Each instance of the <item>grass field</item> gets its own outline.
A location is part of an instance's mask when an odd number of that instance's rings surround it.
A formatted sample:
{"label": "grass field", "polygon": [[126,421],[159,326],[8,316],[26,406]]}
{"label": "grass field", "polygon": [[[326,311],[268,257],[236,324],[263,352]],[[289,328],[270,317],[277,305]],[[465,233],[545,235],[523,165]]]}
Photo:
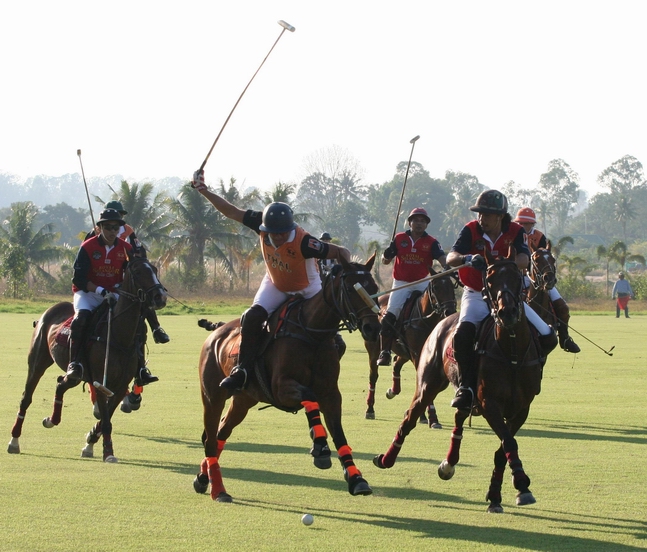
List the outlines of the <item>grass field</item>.
{"label": "grass field", "polygon": [[[316,470],[309,455],[310,443],[305,415],[254,409],[230,439],[220,460],[227,489],[235,503],[223,505],[193,491],[192,482],[204,453],[200,443],[202,416],[196,365],[200,347],[207,333],[195,325],[199,315],[162,316],[162,324],[173,339],[168,345],[150,345],[150,366],[161,381],[146,388],[142,409],[131,414],[115,413],[113,436],[118,465],[80,457],[85,435],[94,423],[89,398],[79,387],[67,393],[61,426],[45,430],[40,421],[51,413],[57,368],[50,368],[41,382],[25,421],[19,456],[0,452],[0,549],[9,551],[98,550],[366,550],[627,551],[647,548],[647,448],[645,397],[647,316],[616,319],[610,315],[574,315],[572,326],[606,350],[615,345],[612,358],[576,334],[583,353],[575,356],[556,350],[545,368],[542,391],[533,404],[529,419],[518,435],[519,449],[537,504],[518,508],[508,471],[503,485],[503,515],[487,514],[485,500],[497,439],[480,417],[465,432],[460,463],[452,481],[440,481],[435,470],[447,451],[452,420],[449,390],[441,395],[436,403],[444,430],[418,427],[406,441],[395,467],[379,471],[370,460],[387,449],[413,393],[414,379],[410,364],[403,371],[403,393],[389,402],[383,395],[390,384],[390,369],[382,369],[375,420],[364,420],[368,373],[365,353],[358,334],[345,334],[349,347],[341,367],[345,430],[358,465],[375,492],[369,497],[350,497],[338,462],[328,471]],[[26,376],[26,359],[34,314],[0,313],[0,389],[0,420],[7,444]],[[314,514],[314,525],[305,528],[299,521],[305,511]]]}

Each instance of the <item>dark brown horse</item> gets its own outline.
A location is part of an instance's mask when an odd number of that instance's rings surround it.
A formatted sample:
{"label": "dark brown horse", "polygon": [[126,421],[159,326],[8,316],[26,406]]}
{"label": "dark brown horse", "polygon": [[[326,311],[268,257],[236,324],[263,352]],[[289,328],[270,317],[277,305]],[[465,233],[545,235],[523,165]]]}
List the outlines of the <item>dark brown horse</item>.
{"label": "dark brown horse", "polygon": [[[107,366],[105,361],[108,322],[106,314],[108,309],[104,307],[97,309],[94,319],[97,323],[84,351],[83,358],[85,380],[91,384],[97,382],[95,393],[100,419],[86,437],[87,444],[82,453],[83,457],[93,457],[93,444],[103,435],[103,461],[116,462],[111,438],[112,426],[111,417],[128,390],[128,386],[136,374],[138,367],[140,332],[145,331],[145,325],[141,323],[143,307],[158,309],[165,307],[167,294],[157,276],[156,270],[145,258],[135,258],[129,262],[125,270],[123,282],[119,290],[119,298],[114,307],[110,322],[110,343]],[[20,453],[19,441],[26,412],[32,401],[33,393],[48,367],[55,363],[65,372],[69,361],[69,345],[56,337],[60,330],[68,326],[74,311],[72,303],[63,302],[50,307],[35,324],[28,356],[28,372],[27,379],[8,449],[8,453]],[[64,376],[59,376],[55,394],[53,414],[42,421],[46,429],[60,424],[65,392],[80,383],[68,381]]]}
{"label": "dark brown horse", "polygon": [[[417,367],[421,350],[428,336],[439,321],[445,317],[456,312],[456,302],[455,291],[457,284],[453,276],[447,276],[431,279],[423,293],[414,293],[407,301],[399,316],[396,328],[398,336],[394,341],[392,349],[394,354],[392,376],[392,386],[386,391],[386,397],[391,400],[401,392],[401,368],[409,360]],[[377,361],[380,351],[380,342],[365,341],[365,347],[369,356],[369,389],[367,399],[366,419],[375,419],[374,405],[376,384],[379,377],[379,368]],[[430,427],[441,429],[433,403],[427,406],[427,417],[423,411],[420,419],[420,423],[429,423]],[[385,314],[389,296],[382,295],[378,300],[380,308],[380,320]],[[434,276],[441,274],[430,268],[430,274]]]}
{"label": "dark brown horse", "polygon": [[[495,261],[488,256],[488,266],[485,276],[485,292],[493,314],[483,321],[479,334],[477,351],[478,383],[476,400],[476,409],[486,420],[502,444],[493,457],[495,465],[486,499],[490,502],[488,512],[501,513],[501,489],[506,461],[512,470],[513,484],[518,491],[516,505],[533,504],[535,500],[529,488],[530,480],[524,471],[518,455],[518,447],[514,436],[527,418],[532,401],[540,388],[541,372],[546,359],[526,318],[522,297],[522,276],[515,262],[516,252],[512,248],[507,258]],[[374,458],[374,464],[382,469],[392,467],[406,437],[416,425],[416,421],[426,405],[451,383],[458,387],[457,368],[451,347],[453,334],[458,318],[456,313],[440,322],[429,337],[423,348],[418,369],[417,389],[409,409],[388,451]],[[471,413],[457,409],[450,449],[446,458],[439,466],[438,473],[442,479],[450,479],[458,462],[464,422]]]}
{"label": "dark brown horse", "polygon": [[206,455],[194,483],[195,492],[206,493],[210,483],[212,500],[231,503],[232,498],[225,490],[219,464],[220,455],[234,428],[244,420],[250,408],[260,402],[267,403],[285,411],[294,412],[304,408],[313,442],[311,453],[316,467],[326,469],[331,467],[331,452],[327,443],[327,434],[321,420],[322,413],[342,464],[349,491],[352,495],[369,495],[372,491],[355,464],[342,427],[341,395],[338,385],[340,369],[339,357],[333,339],[340,326],[352,331],[358,328],[366,340],[377,340],[380,328],[377,316],[352,287],[359,282],[369,294],[377,292],[377,286],[371,274],[375,258],[374,254],[365,265],[343,262],[324,277],[321,292],[309,299],[289,302],[274,313],[269,322],[268,344],[262,353],[244,391],[233,396],[226,413],[222,415],[229,393],[218,385],[237,362],[241,322],[235,320],[217,328],[205,341],[200,355],[199,370],[204,411],[204,430],[202,438]]}
{"label": "dark brown horse", "polygon": [[556,261],[551,251],[549,243],[547,248],[539,248],[531,251],[530,265],[528,275],[530,281],[530,285],[527,292],[527,302],[540,317],[548,324],[557,328],[557,321],[555,312],[550,297],[550,290],[554,288],[557,282],[556,273]]}

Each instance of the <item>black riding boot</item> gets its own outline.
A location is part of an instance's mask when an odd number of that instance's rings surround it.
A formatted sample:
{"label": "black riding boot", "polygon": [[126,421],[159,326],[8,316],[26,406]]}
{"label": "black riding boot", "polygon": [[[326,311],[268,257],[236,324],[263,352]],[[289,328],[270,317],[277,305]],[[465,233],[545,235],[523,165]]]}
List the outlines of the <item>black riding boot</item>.
{"label": "black riding boot", "polygon": [[268,317],[267,311],[259,305],[254,305],[242,314],[241,321],[241,335],[239,357],[239,361],[238,365],[234,367],[229,375],[221,381],[220,386],[232,392],[240,391],[245,387],[249,373],[253,368],[259,345],[262,339],[264,330],[264,324]]}
{"label": "black riding boot", "polygon": [[456,329],[453,338],[454,357],[457,363],[458,369],[458,388],[455,397],[451,402],[451,406],[460,409],[471,409],[477,388],[477,372],[475,364],[475,351],[474,351],[476,332],[476,327],[473,323],[467,322],[461,322]]}
{"label": "black riding boot", "polygon": [[376,364],[379,366],[391,366],[391,348],[393,339],[395,336],[395,327],[397,320],[396,316],[392,312],[387,312],[381,320],[380,341],[381,352],[380,353]]}
{"label": "black riding boot", "polygon": [[[138,357],[138,370],[135,379],[135,385],[144,386],[159,381],[159,378],[151,373],[147,366],[145,350],[147,338],[147,333],[146,326],[142,318],[140,321],[138,329],[138,334],[136,339],[139,344]],[[147,318],[147,313],[145,315]]]}
{"label": "black riding boot", "polygon": [[152,333],[155,343],[167,343],[171,340],[169,336],[160,325],[157,315],[154,309],[147,308],[144,315],[151,329]]}
{"label": "black riding boot", "polygon": [[559,343],[562,349],[571,353],[580,353],[580,348],[569,335],[568,324],[570,317],[569,307],[562,297],[553,302],[552,303],[557,319],[557,330],[559,339]]}
{"label": "black riding boot", "polygon": [[83,309],[78,311],[75,315],[70,327],[70,362],[67,369],[66,378],[72,381],[77,381],[82,379],[84,370],[83,365],[78,360],[79,353],[85,339],[86,330],[93,311]]}

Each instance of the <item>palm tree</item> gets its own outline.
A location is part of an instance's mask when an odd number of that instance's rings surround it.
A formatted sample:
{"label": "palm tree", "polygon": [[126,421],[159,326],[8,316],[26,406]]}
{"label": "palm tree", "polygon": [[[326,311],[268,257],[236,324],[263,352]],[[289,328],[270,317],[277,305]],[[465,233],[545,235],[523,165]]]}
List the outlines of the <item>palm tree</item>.
{"label": "palm tree", "polygon": [[618,197],[614,206],[614,218],[622,225],[623,238],[626,243],[627,239],[627,235],[626,231],[628,222],[637,216],[637,210],[633,207],[631,198],[630,198],[623,194]]}
{"label": "palm tree", "polygon": [[55,279],[44,269],[44,265],[49,262],[58,260],[62,254],[61,249],[54,245],[60,234],[53,232],[54,225],[50,223],[43,226],[37,230],[34,229],[36,220],[39,213],[38,209],[32,202],[19,202],[11,205],[11,216],[0,225],[0,238],[2,245],[0,275],[8,280],[7,292],[14,298],[30,295],[30,284],[39,279],[44,279],[52,283]]}
{"label": "palm tree", "polygon": [[606,263],[606,281],[605,292],[608,296],[609,276],[609,271],[610,263],[613,262],[617,263],[621,269],[625,270],[627,261],[640,263],[644,265],[646,261],[644,256],[628,252],[626,244],[621,241],[616,241],[608,248],[606,248],[602,245],[598,246],[597,251],[596,251],[598,259],[604,258]]}

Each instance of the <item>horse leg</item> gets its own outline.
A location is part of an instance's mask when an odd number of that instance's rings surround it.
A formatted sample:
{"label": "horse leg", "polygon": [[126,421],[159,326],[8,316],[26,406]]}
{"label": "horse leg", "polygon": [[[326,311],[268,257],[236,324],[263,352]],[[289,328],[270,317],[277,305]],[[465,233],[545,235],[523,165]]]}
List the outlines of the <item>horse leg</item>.
{"label": "horse leg", "polygon": [[501,505],[502,500],[501,491],[504,473],[507,461],[503,446],[500,446],[495,453],[494,458],[494,467],[491,478],[490,485],[486,498],[490,503],[487,510],[488,513],[503,513],[503,509]]}
{"label": "horse leg", "polygon": [[313,446],[310,453],[313,458],[313,462],[316,467],[320,469],[328,469],[332,466],[331,457],[331,452],[328,445],[326,431],[321,421],[321,416],[318,403],[314,401],[309,401],[305,400],[300,403],[304,406],[310,429],[310,436],[313,442]]}
{"label": "horse leg", "polygon": [[[442,425],[439,421],[434,403],[433,402],[427,406],[427,422],[429,427],[433,429],[442,429]],[[422,416],[421,418],[421,424],[422,422]]]}
{"label": "horse leg", "polygon": [[86,435],[86,444],[82,451],[81,456],[85,458],[93,458],[94,444],[96,444],[101,436],[101,423],[99,420],[95,425],[91,431]]}
{"label": "horse leg", "polygon": [[387,452],[374,457],[373,461],[374,465],[380,468],[390,468],[394,465],[406,437],[415,427],[427,404],[433,400],[431,396],[431,389],[425,382],[417,389],[409,409],[405,412],[405,416]]}
{"label": "horse leg", "polygon": [[401,393],[401,372],[402,366],[406,363],[408,359],[404,359],[398,355],[394,361],[392,375],[392,386],[387,390],[386,395],[387,399],[392,399],[396,396]]}
{"label": "horse leg", "polygon": [[70,380],[63,376],[59,376],[56,388],[52,415],[43,419],[43,426],[47,428],[52,428],[55,426],[60,424],[63,405],[63,398],[66,391],[71,388],[75,387],[80,384],[80,380]]}
{"label": "horse leg", "polygon": [[448,480],[452,478],[455,472],[455,466],[458,462],[460,458],[460,447],[463,434],[463,425],[470,412],[462,409],[457,409],[455,415],[455,426],[452,432],[450,448],[446,458],[441,463],[438,468],[438,474],[441,479]]}
{"label": "horse leg", "polygon": [[379,368],[376,363],[379,352],[377,349],[379,348],[377,344],[373,343],[365,342],[365,346],[369,356],[369,378],[368,393],[366,401],[367,405],[367,409],[365,415],[365,419],[375,419],[375,413],[374,409],[376,384],[379,377]]}

